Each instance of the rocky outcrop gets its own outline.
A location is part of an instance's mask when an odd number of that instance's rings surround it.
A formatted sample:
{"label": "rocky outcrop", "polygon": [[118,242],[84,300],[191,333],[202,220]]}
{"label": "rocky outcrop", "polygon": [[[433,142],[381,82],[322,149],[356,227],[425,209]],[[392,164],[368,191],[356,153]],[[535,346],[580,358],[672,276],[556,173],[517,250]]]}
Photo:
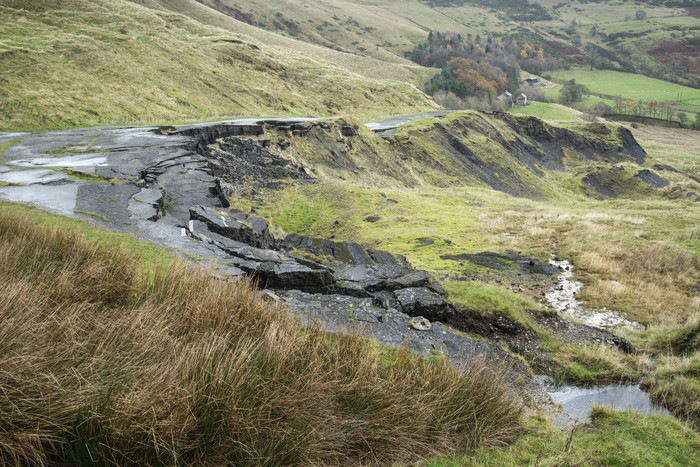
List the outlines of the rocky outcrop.
{"label": "rocky outcrop", "polygon": [[669,185],[668,181],[667,181],[656,174],[646,169],[641,171],[635,176],[643,182],[655,188],[663,188]]}
{"label": "rocky outcrop", "polygon": [[241,212],[229,211],[218,211],[212,208],[199,205],[190,207],[190,220],[203,222],[209,230],[222,236],[257,248],[268,249],[275,249],[277,245],[275,240],[270,232],[268,223],[262,218],[251,216]]}

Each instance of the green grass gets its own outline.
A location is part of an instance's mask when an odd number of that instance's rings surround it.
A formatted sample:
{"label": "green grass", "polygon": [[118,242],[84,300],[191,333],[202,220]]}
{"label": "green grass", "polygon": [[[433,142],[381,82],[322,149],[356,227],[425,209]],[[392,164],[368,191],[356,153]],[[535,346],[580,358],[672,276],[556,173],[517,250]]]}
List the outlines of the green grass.
{"label": "green grass", "polygon": [[[202,23],[182,15],[154,10],[124,0],[74,1],[62,0],[48,8],[42,1],[7,3],[0,9],[4,72],[0,76],[0,130],[41,130],[113,123],[146,123],[176,120],[203,120],[239,115],[323,115],[354,114],[367,119],[386,115],[387,111],[413,113],[435,107],[409,83],[369,78],[359,74],[363,68],[382,67],[380,62],[342,55],[348,69],[298,51],[262,43],[253,38]],[[409,73],[405,80],[413,82],[413,75]],[[393,75],[384,71],[384,78]]]}
{"label": "green grass", "polygon": [[[513,163],[497,145],[491,150],[490,131],[510,139],[509,131],[476,118],[468,125],[463,124],[470,114],[459,117],[422,121],[402,127],[395,135],[396,141],[388,144],[371,134],[352,140],[357,152],[349,161],[331,157],[325,144],[335,144],[335,136],[319,134],[299,142],[292,138],[294,156],[318,176],[320,184],[268,193],[260,208],[260,214],[285,231],[342,239],[406,255],[415,266],[446,277],[465,273],[465,267],[439,256],[486,251],[523,251],[545,260],[551,252],[559,254],[594,276],[581,275],[586,283],[581,298],[598,307],[605,306],[627,312],[633,319],[650,324],[669,323],[692,316],[700,305],[685,293],[697,283],[697,265],[700,240],[694,220],[699,204],[686,201],[684,194],[674,199],[671,192],[673,185],[694,192],[696,183],[682,173],[658,172],[669,181],[669,187],[657,191],[636,182],[633,177],[641,168],[634,164],[616,164],[624,169],[616,183],[626,199],[598,201],[585,197],[580,179],[592,170],[608,177],[607,164],[594,164],[571,150],[564,161],[569,171],[548,171],[537,184],[546,184],[553,194],[549,200],[537,201],[515,199],[492,190],[473,186],[471,175],[455,165],[447,143],[434,137],[436,123],[461,135],[477,155],[481,151],[493,158],[486,161],[498,168]],[[697,152],[698,145],[693,138],[680,147],[675,143],[696,133],[650,128],[638,130],[649,153],[645,167],[652,170],[655,164],[669,164],[698,177]],[[573,131],[601,138],[590,125],[568,124]],[[391,170],[397,168],[411,185],[401,186]],[[406,160],[397,164],[393,150],[403,153]],[[367,216],[380,216],[376,223],[365,222]],[[439,175],[428,179],[429,172]],[[677,304],[669,309],[664,303]]]}
{"label": "green grass", "polygon": [[443,285],[449,294],[449,299],[467,306],[469,310],[481,315],[498,314],[503,315],[524,325],[532,327],[532,321],[527,315],[528,311],[538,310],[542,307],[530,299],[504,289],[477,282],[467,282],[445,281]]}
{"label": "green grass", "polygon": [[80,219],[52,214],[40,209],[18,204],[0,201],[0,211],[30,218],[35,225],[42,228],[51,227],[64,230],[78,230],[89,245],[100,246],[119,246],[131,252],[142,267],[144,272],[152,270],[158,264],[168,265],[173,259],[172,253],[168,252],[149,243],[136,239],[133,235],[106,231]]}
{"label": "green grass", "polygon": [[540,465],[544,466],[567,465],[596,466],[604,465],[635,466],[658,465],[679,466],[694,465],[700,455],[700,436],[670,417],[662,415],[643,416],[630,412],[616,412],[601,408],[593,408],[591,414],[593,424],[577,426],[574,430],[562,431],[553,429],[542,420],[531,419],[528,426],[528,432],[507,449],[482,450],[472,456],[456,457],[426,462],[427,467],[446,467],[467,465],[482,466],[525,465]]}
{"label": "green grass", "polygon": [[578,84],[582,84],[588,87],[590,91],[615,98],[618,94],[627,99],[647,102],[653,99],[675,103],[681,98],[679,105],[681,109],[700,111],[700,90],[640,75],[604,70],[592,70],[580,67],[574,67],[570,70],[551,72],[552,77],[561,81],[567,81],[574,78]]}
{"label": "green grass", "polygon": [[[526,295],[476,282],[461,282],[455,278],[485,273],[466,262],[443,260],[441,256],[488,251],[517,252],[545,260],[553,253],[570,260],[576,268],[576,279],[585,282],[579,298],[595,309],[605,307],[627,313],[628,318],[650,326],[675,326],[700,311],[700,301],[686,293],[700,278],[700,233],[695,223],[700,205],[685,200],[684,195],[674,200],[670,195],[671,186],[679,186],[688,191],[697,190],[696,183],[683,174],[659,172],[671,185],[658,192],[628,183],[642,167],[629,163],[621,164],[627,196],[620,199],[600,201],[586,197],[580,186],[582,174],[604,170],[609,164],[593,163],[573,151],[567,151],[564,161],[569,171],[550,171],[543,177],[558,194],[547,200],[518,199],[489,189],[472,186],[450,186],[443,180],[410,186],[397,186],[397,179],[381,165],[393,160],[389,149],[370,135],[362,135],[362,141],[353,140],[353,145],[363,157],[358,169],[335,160],[336,166],[325,166],[328,148],[321,145],[293,146],[295,157],[317,173],[322,183],[267,193],[259,213],[283,230],[355,242],[405,255],[415,267],[427,270],[444,281],[451,298],[477,313],[504,315],[536,331],[553,368],[569,382],[586,385],[638,380],[647,369],[642,358],[560,342],[534,324],[527,311],[541,306]],[[474,119],[469,126],[459,126],[467,114],[451,118],[423,120],[400,128],[390,148],[410,139],[426,150],[407,152],[407,143],[399,149],[406,157],[404,174],[426,171],[427,154],[449,176],[466,178],[466,174],[448,171],[450,157],[440,152],[446,147],[432,136],[436,123],[460,135],[468,134],[470,147],[479,148],[482,140],[488,145],[490,130],[508,139],[509,132]],[[698,144],[692,131],[645,127],[634,131],[649,154],[644,166],[653,171],[654,164],[667,164],[698,175]],[[567,122],[567,127],[578,133],[600,137],[615,145],[614,132],[600,136],[598,126]],[[629,338],[644,349],[643,339],[632,334]],[[363,220],[369,216],[381,217],[373,224]],[[492,162],[509,164],[504,155]]]}
{"label": "green grass", "polygon": [[515,106],[508,111],[515,115],[529,115],[537,117],[544,120],[553,121],[581,121],[578,112],[559,104],[537,102],[535,101],[531,101],[525,106]]}

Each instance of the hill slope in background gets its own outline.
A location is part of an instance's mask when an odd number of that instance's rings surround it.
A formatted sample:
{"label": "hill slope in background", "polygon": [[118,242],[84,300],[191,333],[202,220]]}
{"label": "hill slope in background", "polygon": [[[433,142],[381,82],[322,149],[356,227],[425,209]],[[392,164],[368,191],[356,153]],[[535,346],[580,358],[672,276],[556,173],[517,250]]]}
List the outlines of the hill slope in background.
{"label": "hill slope in background", "polygon": [[[436,106],[416,89],[436,71],[413,64],[405,58],[415,45],[424,41],[430,29],[518,39],[574,63],[587,63],[593,56],[598,67],[643,73],[685,84],[697,84],[697,57],[698,27],[693,8],[644,4],[632,6],[617,2],[530,5],[527,9],[517,2],[507,2],[499,10],[487,1],[383,1],[377,0],[284,2],[223,0],[60,0],[52,2],[4,0],[0,3],[0,61],[0,130],[30,130],[116,123],[211,119],[234,115],[353,115],[367,120],[391,114],[418,113]],[[628,19],[643,9],[644,20]]]}
{"label": "hill slope in background", "polygon": [[495,2],[491,0],[376,0],[327,1],[309,0],[300,5],[292,0],[247,2],[242,0],[197,0],[202,4],[247,23],[309,42],[400,63],[416,44],[425,40],[430,30],[450,31],[483,36],[491,35],[543,47],[546,52],[568,59],[571,63],[588,64],[591,58],[590,45],[596,49],[594,60],[599,67],[643,74],[697,87],[700,63],[697,59],[700,40],[696,1],[674,2],[638,2],[634,4],[622,1],[589,2],[584,0],[565,2],[547,0],[531,3],[512,0]]}
{"label": "hill slope in background", "polygon": [[[207,25],[184,15],[142,6],[123,0],[62,0],[51,2],[3,1],[0,11],[3,20],[0,26],[0,59],[3,65],[0,77],[0,129],[33,130],[127,122],[144,122],[215,118],[230,115],[315,115],[355,114],[369,118],[394,113],[415,113],[436,107],[431,101],[410,84],[413,74],[400,66],[321,48],[323,52],[318,54],[313,46],[300,43],[291,48],[284,46],[295,41],[281,39],[268,45],[259,39],[275,38],[273,34],[261,32],[258,39],[226,29]],[[223,25],[231,24],[234,20],[219,14]],[[215,12],[208,10],[201,13],[213,21]]]}

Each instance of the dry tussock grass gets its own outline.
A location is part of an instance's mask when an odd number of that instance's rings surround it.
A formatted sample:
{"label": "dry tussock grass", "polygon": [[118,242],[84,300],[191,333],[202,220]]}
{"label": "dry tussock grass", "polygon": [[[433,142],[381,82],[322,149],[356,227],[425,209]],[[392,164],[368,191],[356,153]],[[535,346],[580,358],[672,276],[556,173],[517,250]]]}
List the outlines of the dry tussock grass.
{"label": "dry tussock grass", "polygon": [[358,336],[333,336],[316,329],[303,329],[282,309],[258,300],[250,283],[226,283],[180,263],[142,275],[131,255],[117,248],[90,246],[76,233],[37,228],[31,221],[0,212],[0,282],[3,291],[0,300],[0,465],[40,465],[61,460],[81,464],[251,465],[382,464],[506,443],[518,432],[520,409],[500,374],[475,363],[459,374],[443,360],[421,361],[406,351],[379,350]]}
{"label": "dry tussock grass", "polygon": [[[594,306],[605,306],[627,312],[632,319],[647,323],[678,323],[700,311],[700,297],[688,297],[687,291],[700,281],[700,255],[687,245],[698,238],[698,227],[682,222],[677,211],[660,227],[655,213],[650,214],[638,209],[595,211],[572,208],[534,205],[520,211],[508,210],[480,215],[480,220],[493,232],[504,231],[515,232],[515,237],[506,240],[493,235],[490,243],[518,251],[523,250],[553,252],[570,259],[577,268],[595,276],[579,276],[588,284],[582,291],[580,298],[589,301]],[[668,235],[660,236],[658,231],[669,231]]]}

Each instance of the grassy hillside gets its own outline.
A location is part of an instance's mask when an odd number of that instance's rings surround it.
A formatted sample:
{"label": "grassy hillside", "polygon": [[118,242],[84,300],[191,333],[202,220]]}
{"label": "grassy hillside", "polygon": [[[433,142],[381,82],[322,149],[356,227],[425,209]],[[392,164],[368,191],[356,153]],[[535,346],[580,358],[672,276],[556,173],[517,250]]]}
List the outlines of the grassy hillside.
{"label": "grassy hillside", "polygon": [[502,377],[476,364],[460,375],[442,359],[418,360],[405,351],[388,350],[354,336],[331,336],[317,329],[304,329],[283,309],[261,300],[248,282],[226,283],[177,262],[148,268],[117,243],[121,237],[103,233],[101,246],[86,241],[79,231],[35,225],[35,211],[4,205],[0,213],[0,239],[3,267],[0,279],[4,293],[0,305],[0,379],[3,389],[0,398],[0,465],[76,464],[213,465],[269,465],[350,464],[388,464],[503,444],[519,432],[519,409]]}
{"label": "grassy hillside", "polygon": [[206,25],[179,14],[154,10],[122,0],[62,0],[49,5],[44,2],[4,1],[0,7],[0,51],[3,69],[0,79],[0,130],[32,130],[127,122],[168,122],[187,119],[208,119],[234,115],[315,115],[355,114],[367,118],[396,113],[413,113],[432,108],[433,104],[407,82],[376,80],[347,70],[362,70],[363,58],[349,60],[345,68],[300,52],[273,45],[269,46],[249,37]]}
{"label": "grassy hillside", "polygon": [[[285,155],[302,164],[321,181],[317,184],[268,192],[255,199],[232,199],[232,206],[255,206],[262,215],[282,230],[358,242],[368,246],[404,254],[416,267],[427,270],[445,281],[452,300],[463,303],[476,315],[502,314],[531,328],[527,310],[538,310],[542,295],[516,280],[482,277],[464,264],[444,257],[485,252],[519,252],[548,261],[552,254],[573,262],[577,279],[586,284],[578,296],[592,310],[609,309],[624,312],[629,319],[644,324],[648,331],[622,331],[643,352],[634,357],[582,347],[544,337],[542,352],[564,380],[589,384],[639,378],[644,373],[655,397],[696,426],[700,423],[700,383],[695,372],[700,347],[695,336],[700,308],[700,296],[689,291],[700,282],[700,237],[696,220],[700,214],[700,203],[694,201],[699,190],[696,178],[700,177],[698,132],[641,126],[634,134],[649,154],[643,164],[586,159],[572,149],[565,149],[564,170],[546,170],[539,177],[515,162],[509,151],[486,136],[491,131],[500,134],[502,144],[528,144],[501,123],[476,115],[453,114],[442,119],[428,119],[406,125],[385,141],[361,131],[360,138],[348,138],[353,147],[347,156],[341,153],[342,143],[331,142],[313,131],[305,138],[293,139]],[[494,191],[476,178],[490,170],[512,190],[523,185],[542,195],[529,200]],[[620,189],[618,199],[599,199],[582,185],[583,177],[592,173]],[[478,170],[460,169],[453,152],[463,144],[471,149],[472,157],[482,159]],[[568,128],[602,143],[603,129],[597,124],[567,123]],[[638,182],[636,175],[642,169],[659,174],[670,183],[659,190]],[[681,354],[670,342],[689,342]],[[667,172],[658,166],[673,166],[681,172]],[[446,140],[442,135],[445,130],[454,137]],[[472,281],[474,273],[485,283]],[[659,365],[649,364],[651,356]]]}
{"label": "grassy hillside", "polygon": [[448,17],[417,0],[395,1],[345,1],[339,0],[321,1],[313,0],[301,4],[293,0],[248,2],[240,0],[201,0],[202,4],[208,5],[213,9],[234,17],[243,22],[316,44],[340,50],[346,50],[387,61],[399,63],[410,63],[403,56],[415,43],[425,40],[429,29],[453,30],[465,28],[460,22]]}
{"label": "grassy hillside", "polygon": [[[429,466],[526,464],[535,462],[643,465],[650,462],[689,464],[700,452],[699,435],[666,416],[647,417],[598,409],[592,414],[593,424],[570,432],[554,429],[541,414],[533,414],[518,422],[519,409],[506,398],[507,388],[476,366],[459,376],[439,359],[421,363],[403,352],[385,349],[352,337],[339,337],[302,329],[277,307],[260,301],[246,284],[226,284],[179,264],[154,248],[123,235],[104,232],[73,220],[6,203],[0,209],[0,239],[4,248],[2,282],[6,300],[1,300],[0,369],[4,390],[0,402],[3,424],[0,436],[0,461],[11,465],[39,463],[117,463],[211,465],[226,463],[258,465],[262,456],[272,465],[322,463],[388,465],[426,459]],[[158,265],[154,253],[170,263]],[[25,253],[21,257],[9,253],[19,248]],[[621,443],[634,449],[619,450]]]}
{"label": "grassy hillside", "polygon": [[[676,2],[640,2],[633,4],[620,0],[597,2],[580,1],[562,2],[551,0],[534,3],[516,1],[468,0],[374,0],[330,1],[308,0],[301,5],[297,2],[262,0],[253,3],[240,0],[200,0],[203,4],[246,23],[313,43],[400,63],[405,55],[415,44],[424,40],[430,30],[437,30],[515,38],[520,42],[542,46],[555,56],[562,53],[562,44],[574,49],[564,53],[574,63],[587,63],[589,56],[585,49],[589,43],[602,48],[604,66],[620,70],[637,72],[687,84],[699,82],[700,64],[697,60],[700,35],[694,10]],[[593,25],[598,29],[595,33],[590,32]]]}
{"label": "grassy hillside", "polygon": [[[263,29],[264,24],[255,24],[246,22],[246,17],[236,13],[235,5],[231,6],[226,0],[214,2],[201,0],[130,0],[138,4],[162,11],[179,13],[210,26],[221,28],[234,33],[249,36],[267,45],[297,52],[335,65],[370,78],[379,79],[390,79],[412,83],[424,73],[425,69],[376,45],[374,54],[345,53],[340,50],[354,50],[351,48],[341,48],[338,44],[322,43],[318,44],[314,41],[299,35],[293,36],[285,32],[283,28],[273,27],[269,30]],[[285,4],[284,14],[299,17],[309,13],[308,7],[300,12],[299,3]],[[279,9],[278,3],[265,5],[261,10],[266,14]],[[251,3],[245,8],[260,8],[258,2]],[[347,2],[342,2],[342,6]]]}
{"label": "grassy hillside", "polygon": [[684,466],[694,464],[700,452],[700,436],[680,423],[665,416],[657,415],[646,417],[630,412],[617,412],[598,407],[592,411],[592,424],[565,431],[552,430],[541,420],[534,420],[530,423],[528,433],[506,450],[481,450],[473,456],[460,456],[430,461],[425,466],[432,467],[457,467],[466,465],[499,467],[505,465],[536,465],[557,466],[568,465],[589,466],[612,465],[637,466],[654,465]]}
{"label": "grassy hillside", "polygon": [[[616,162],[585,158],[573,149],[564,148],[563,168],[542,170],[537,176],[526,164],[518,163],[512,149],[535,144],[501,121],[471,111],[436,119],[424,119],[404,126],[385,141],[363,128],[359,137],[348,138],[354,149],[343,156],[340,143],[316,129],[307,136],[289,138],[290,147],[282,153],[310,170],[323,184],[269,192],[261,207],[263,215],[288,231],[351,240],[406,255],[418,267],[448,278],[460,273],[461,265],[440,258],[445,255],[477,252],[490,249],[524,251],[546,258],[553,251],[598,275],[584,279],[590,284],[582,293],[594,306],[621,309],[640,322],[667,324],[688,319],[700,310],[700,299],[686,293],[700,277],[700,245],[694,220],[700,208],[691,193],[698,193],[698,183],[687,176],[700,176],[698,134],[689,130],[636,129],[636,133],[649,154],[643,165],[622,159]],[[592,172],[603,178],[614,173],[613,187],[620,190],[618,199],[596,200],[596,193],[585,190],[581,179]],[[591,138],[599,148],[608,139],[619,145],[614,132],[606,133],[599,124],[566,123],[573,133]],[[503,191],[520,189],[533,200],[512,197],[489,189],[479,176],[490,171],[494,174],[488,182],[497,185],[499,180],[508,185]],[[653,171],[668,180],[669,185],[656,190],[632,177],[643,169]],[[472,160],[480,160],[477,170],[460,162],[454,153],[462,145],[469,148]],[[655,165],[671,165],[684,173],[657,171]],[[513,126],[524,126],[530,123],[522,116]],[[421,245],[421,237],[435,240],[429,246]],[[368,216],[382,217],[378,222],[365,222]],[[489,138],[490,134],[499,134],[500,142]],[[498,235],[504,232],[514,233],[514,237]],[[333,126],[326,133],[335,135]],[[658,261],[664,268],[653,267]]]}

